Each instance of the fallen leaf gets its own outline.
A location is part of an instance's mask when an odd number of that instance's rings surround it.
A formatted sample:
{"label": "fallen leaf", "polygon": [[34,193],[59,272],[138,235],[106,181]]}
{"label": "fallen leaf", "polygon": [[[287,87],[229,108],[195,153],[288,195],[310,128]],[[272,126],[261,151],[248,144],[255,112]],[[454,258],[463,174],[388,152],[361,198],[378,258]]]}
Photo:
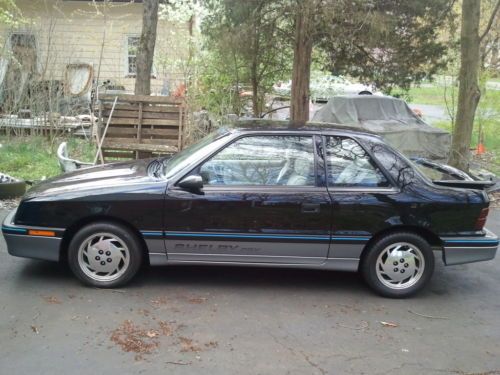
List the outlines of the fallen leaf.
{"label": "fallen leaf", "polygon": [[141,360],[145,354],[150,354],[159,346],[159,342],[156,337],[159,334],[153,330],[147,330],[142,329],[129,320],[125,320],[121,325],[112,332],[110,340],[121,347],[123,351],[136,353],[136,360]]}
{"label": "fallen leaf", "polygon": [[158,332],[151,330],[146,333],[146,334],[149,338],[153,338],[159,335]]}
{"label": "fallen leaf", "polygon": [[61,301],[55,296],[43,296],[43,298],[47,303],[52,304],[61,304]]}
{"label": "fallen leaf", "polygon": [[380,324],[381,322],[382,326],[387,327],[399,327],[399,325],[395,323],[391,322],[380,321]]}
{"label": "fallen leaf", "polygon": [[33,325],[31,325],[31,328],[34,333],[39,334],[39,331],[37,327]]}
{"label": "fallen leaf", "polygon": [[207,298],[201,297],[192,297],[187,299],[188,302],[194,304],[201,304],[205,302],[206,302]]}
{"label": "fallen leaf", "polygon": [[195,342],[192,339],[184,337],[180,336],[182,337],[178,337],[179,341],[181,345],[181,352],[200,352],[201,350],[200,346]]}
{"label": "fallen leaf", "polygon": [[209,341],[211,342],[204,343],[205,347],[210,348],[217,348],[218,346],[218,342],[214,341]]}
{"label": "fallen leaf", "polygon": [[159,324],[162,334],[166,336],[171,336],[174,330],[174,328],[168,323],[164,321],[161,321],[157,324]]}

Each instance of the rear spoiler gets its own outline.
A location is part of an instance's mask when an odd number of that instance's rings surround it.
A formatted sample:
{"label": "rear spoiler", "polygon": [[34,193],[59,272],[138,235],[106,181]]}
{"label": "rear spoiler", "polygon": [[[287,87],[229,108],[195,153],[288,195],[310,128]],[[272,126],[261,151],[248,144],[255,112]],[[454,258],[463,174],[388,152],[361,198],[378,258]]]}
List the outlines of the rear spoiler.
{"label": "rear spoiler", "polygon": [[495,181],[484,180],[478,181],[472,180],[433,180],[433,183],[437,185],[450,187],[461,188],[484,190],[495,185]]}

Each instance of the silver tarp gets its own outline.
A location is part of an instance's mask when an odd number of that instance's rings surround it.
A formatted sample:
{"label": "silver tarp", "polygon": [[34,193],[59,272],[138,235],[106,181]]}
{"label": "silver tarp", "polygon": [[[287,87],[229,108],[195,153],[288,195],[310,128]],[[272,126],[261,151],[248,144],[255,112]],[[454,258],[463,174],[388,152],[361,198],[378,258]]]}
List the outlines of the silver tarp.
{"label": "silver tarp", "polygon": [[406,155],[422,157],[433,159],[447,159],[451,138],[449,132],[430,126],[417,116],[413,112],[403,100],[391,97],[368,95],[357,95],[355,96],[338,96],[330,98],[327,104],[317,111],[314,115],[312,121],[334,123],[352,127],[356,129],[369,131],[379,134],[390,144]]}

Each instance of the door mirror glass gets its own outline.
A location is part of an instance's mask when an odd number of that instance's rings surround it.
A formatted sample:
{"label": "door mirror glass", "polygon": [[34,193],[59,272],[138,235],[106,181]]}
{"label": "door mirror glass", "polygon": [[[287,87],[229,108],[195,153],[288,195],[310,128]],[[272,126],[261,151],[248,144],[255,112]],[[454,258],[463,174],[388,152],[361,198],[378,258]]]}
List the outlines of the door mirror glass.
{"label": "door mirror glass", "polygon": [[178,184],[179,187],[183,189],[196,192],[200,191],[203,187],[203,181],[201,176],[199,175],[190,175],[181,180]]}

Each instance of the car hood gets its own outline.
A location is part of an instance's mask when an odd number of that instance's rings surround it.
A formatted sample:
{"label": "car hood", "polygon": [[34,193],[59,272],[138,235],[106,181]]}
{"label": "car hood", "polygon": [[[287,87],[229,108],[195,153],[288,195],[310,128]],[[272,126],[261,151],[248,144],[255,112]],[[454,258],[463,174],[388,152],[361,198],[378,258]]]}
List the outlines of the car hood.
{"label": "car hood", "polygon": [[41,182],[31,188],[24,197],[25,200],[37,197],[58,196],[56,197],[87,194],[91,191],[96,191],[101,193],[112,192],[132,186],[157,181],[157,179],[148,174],[148,166],[152,159],[144,159],[135,161],[114,163],[98,166],[79,169],[71,172],[62,174],[53,178]]}

